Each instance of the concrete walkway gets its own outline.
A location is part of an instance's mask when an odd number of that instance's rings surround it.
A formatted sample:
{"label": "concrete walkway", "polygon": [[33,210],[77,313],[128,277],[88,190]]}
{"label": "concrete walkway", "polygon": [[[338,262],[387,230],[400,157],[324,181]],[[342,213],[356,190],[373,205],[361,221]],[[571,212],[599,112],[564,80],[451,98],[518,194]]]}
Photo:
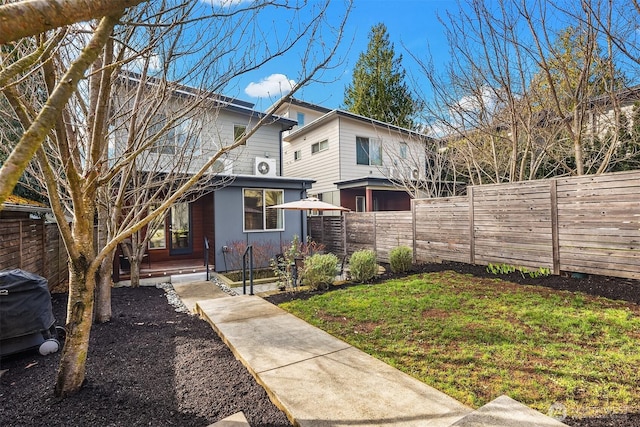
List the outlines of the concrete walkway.
{"label": "concrete walkway", "polygon": [[232,351],[265,389],[273,402],[285,412],[293,425],[305,427],[328,426],[498,426],[551,427],[565,425],[504,396],[475,411],[440,392],[288,313],[257,296],[245,295],[230,297],[210,282],[174,283],[175,289],[187,306],[207,320]]}

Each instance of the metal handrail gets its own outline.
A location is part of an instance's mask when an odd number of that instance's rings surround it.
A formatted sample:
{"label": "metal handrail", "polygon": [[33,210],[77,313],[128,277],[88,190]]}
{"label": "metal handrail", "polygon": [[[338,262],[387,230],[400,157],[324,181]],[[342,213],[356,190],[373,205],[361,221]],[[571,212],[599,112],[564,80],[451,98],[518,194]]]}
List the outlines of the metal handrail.
{"label": "metal handrail", "polygon": [[206,269],[206,281],[210,281],[209,264],[209,249],[210,249],[208,237],[204,236],[204,265]]}
{"label": "metal handrail", "polygon": [[250,288],[250,295],[253,295],[253,264],[254,260],[253,259],[253,249],[252,245],[248,245],[244,252],[242,259],[242,272],[243,290],[243,294],[247,295],[246,294],[246,281],[247,259],[247,254],[248,256]]}

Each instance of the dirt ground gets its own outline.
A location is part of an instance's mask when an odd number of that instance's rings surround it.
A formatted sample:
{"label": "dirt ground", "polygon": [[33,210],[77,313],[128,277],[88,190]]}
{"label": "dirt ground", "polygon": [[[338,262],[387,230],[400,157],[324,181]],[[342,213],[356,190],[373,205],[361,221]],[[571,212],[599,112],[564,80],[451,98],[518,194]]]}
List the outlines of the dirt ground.
{"label": "dirt ground", "polygon": [[[271,403],[266,393],[233,355],[208,324],[199,318],[178,312],[169,304],[162,289],[145,287],[136,289],[118,288],[113,290],[113,318],[111,322],[95,326],[92,330],[85,385],[77,395],[59,401],[52,396],[60,353],[48,356],[26,353],[2,361],[0,368],[0,426],[206,426],[242,410],[252,426],[290,426],[285,415]],[[557,289],[583,292],[640,304],[640,282],[599,276],[580,278],[554,276],[535,279],[524,279],[518,272],[506,277],[517,283],[542,285]],[[565,421],[568,425],[584,427],[640,426],[640,414],[613,414],[607,417]],[[422,266],[420,271],[451,269],[475,275],[487,275],[485,268],[453,263]],[[53,294],[52,305],[58,324],[63,324],[67,294]],[[267,298],[275,303],[291,297],[291,293]],[[295,297],[306,298],[312,293],[298,293]]]}

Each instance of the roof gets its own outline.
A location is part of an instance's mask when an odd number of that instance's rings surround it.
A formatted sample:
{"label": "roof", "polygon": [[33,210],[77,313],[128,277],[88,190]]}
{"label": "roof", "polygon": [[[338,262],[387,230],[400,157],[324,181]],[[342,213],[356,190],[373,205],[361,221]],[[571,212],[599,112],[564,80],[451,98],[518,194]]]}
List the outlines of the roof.
{"label": "roof", "polygon": [[[218,107],[222,109],[258,119],[265,117],[267,113],[256,111],[253,103],[192,87],[173,82],[171,82],[174,88],[172,90],[174,96],[183,98],[194,97],[204,97],[212,102]],[[130,71],[123,71],[118,78],[119,81],[137,85],[142,83],[141,75]],[[297,121],[276,115],[272,115],[274,122],[280,124],[285,131],[297,125]],[[153,77],[145,77],[144,83],[149,86],[156,85],[164,82]]]}
{"label": "roof", "polygon": [[393,182],[389,178],[379,177],[366,176],[359,178],[351,179],[337,182],[333,183],[337,186],[338,190],[349,188],[374,187],[393,187],[397,189]]}
{"label": "roof", "polygon": [[40,212],[44,213],[51,212],[51,209],[42,203],[24,198],[20,196],[14,195],[13,194],[8,196],[4,203],[2,205],[2,210],[17,212],[24,212],[35,213]]}
{"label": "roof", "polygon": [[[630,102],[640,101],[640,85],[637,85],[621,89],[614,93],[619,101],[624,102]],[[596,104],[607,104],[611,102],[613,93],[607,93],[590,99],[589,101],[591,105]]]}
{"label": "roof", "polygon": [[418,138],[431,140],[431,138],[424,134],[408,129],[400,127],[343,110],[335,109],[310,123],[297,129],[282,139],[289,142],[315,129],[336,118],[342,117],[362,123],[371,125]]}
{"label": "roof", "polygon": [[290,105],[297,106],[320,112],[324,114],[328,113],[333,110],[329,109],[331,108],[324,107],[320,105],[311,103],[306,101],[300,100],[296,98],[291,98],[288,104]]}
{"label": "roof", "polygon": [[285,176],[264,176],[254,175],[233,174],[229,175],[218,175],[215,179],[224,180],[232,179],[226,184],[228,187],[239,186],[260,186],[264,187],[270,185],[279,188],[304,188],[308,189],[315,181],[315,179]]}

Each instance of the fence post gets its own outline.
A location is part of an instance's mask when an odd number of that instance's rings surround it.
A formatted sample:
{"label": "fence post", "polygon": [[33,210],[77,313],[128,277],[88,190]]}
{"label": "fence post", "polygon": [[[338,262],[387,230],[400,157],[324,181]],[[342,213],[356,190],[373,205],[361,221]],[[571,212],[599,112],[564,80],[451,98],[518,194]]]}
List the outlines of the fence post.
{"label": "fence post", "polygon": [[469,201],[469,249],[470,251],[469,256],[470,264],[475,265],[475,236],[474,227],[475,229],[474,220],[474,194],[472,186],[468,186],[467,189]]}
{"label": "fence post", "polygon": [[551,218],[552,246],[553,275],[560,275],[560,264],[559,241],[558,212],[557,185],[557,179],[550,179],[550,186]]}
{"label": "fence post", "polygon": [[346,230],[347,226],[346,213],[342,212],[340,213],[341,217],[341,231],[342,245],[343,253],[345,256],[348,254],[347,241],[347,232]]}
{"label": "fence post", "polygon": [[377,223],[376,218],[377,220],[376,214],[377,213],[373,212],[373,226],[374,241],[373,243],[374,247],[374,251],[377,255]]}
{"label": "fence post", "polygon": [[416,200],[411,198],[412,227],[412,248],[413,258],[412,260],[414,264],[417,263],[417,256],[416,252],[417,248],[416,239]]}

